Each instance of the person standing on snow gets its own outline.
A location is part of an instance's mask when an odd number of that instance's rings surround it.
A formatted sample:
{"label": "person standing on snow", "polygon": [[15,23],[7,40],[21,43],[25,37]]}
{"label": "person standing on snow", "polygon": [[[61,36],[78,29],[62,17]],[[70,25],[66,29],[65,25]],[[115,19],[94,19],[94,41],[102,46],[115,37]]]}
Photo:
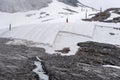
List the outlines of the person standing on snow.
{"label": "person standing on snow", "polygon": [[68,23],[68,18],[66,18],[66,23]]}

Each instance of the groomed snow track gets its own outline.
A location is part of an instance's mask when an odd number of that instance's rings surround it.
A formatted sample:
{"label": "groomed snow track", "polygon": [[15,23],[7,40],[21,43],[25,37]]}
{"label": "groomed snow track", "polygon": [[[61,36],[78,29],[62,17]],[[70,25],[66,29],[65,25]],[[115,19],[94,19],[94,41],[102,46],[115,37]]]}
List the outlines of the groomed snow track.
{"label": "groomed snow track", "polygon": [[[64,33],[73,34],[77,36],[87,37],[88,38],[92,38],[93,31],[94,27],[91,26],[91,29],[85,29],[89,26],[83,27],[85,25],[81,23],[71,24],[73,23],[67,24],[69,23],[65,24],[67,23],[51,23],[49,24],[38,24],[26,25],[12,28],[12,29],[10,32],[8,28],[4,29],[1,29],[0,32],[0,37],[8,38],[12,38],[21,39],[32,41],[40,43],[42,45],[44,45],[53,46],[56,41],[57,35],[58,37],[59,33]],[[83,26],[78,26],[78,25],[82,25]],[[89,33],[84,33],[87,32]]]}

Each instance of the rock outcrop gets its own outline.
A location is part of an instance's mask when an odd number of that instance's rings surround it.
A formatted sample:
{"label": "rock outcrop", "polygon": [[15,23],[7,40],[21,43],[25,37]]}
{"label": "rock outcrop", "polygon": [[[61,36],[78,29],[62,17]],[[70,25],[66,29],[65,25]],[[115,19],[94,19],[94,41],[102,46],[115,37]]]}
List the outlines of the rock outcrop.
{"label": "rock outcrop", "polygon": [[78,0],[57,0],[59,1],[72,6],[77,7],[79,2]]}
{"label": "rock outcrop", "polygon": [[109,65],[107,64],[111,65],[115,65],[120,66],[120,48],[119,48],[114,45],[101,43],[91,42],[87,42],[85,43],[78,43],[78,47],[79,45],[80,47],[77,53],[76,54],[76,55],[86,57],[86,58],[88,62],[86,63],[93,65]]}
{"label": "rock outcrop", "polygon": [[94,14],[95,15],[91,18],[85,19],[81,19],[84,21],[98,21],[103,22],[104,21],[111,16],[110,12],[102,12],[98,13]]}
{"label": "rock outcrop", "polygon": [[[56,54],[51,54],[53,55],[47,54],[46,54],[44,49],[40,48],[31,47],[27,47],[23,45],[9,45],[5,43],[12,40],[10,39],[0,39],[0,80],[39,80],[39,78],[37,74],[33,73],[33,71],[31,70],[35,69],[34,61],[36,60],[36,56],[37,56],[43,61],[41,62],[44,72],[45,70],[45,74],[49,76],[49,80],[120,80],[120,48],[116,47],[115,45],[107,44],[92,42],[88,42],[78,43],[77,45],[80,47],[75,55],[69,56],[63,56]],[[105,65],[108,65],[117,66],[117,68],[113,67],[105,67]]]}
{"label": "rock outcrop", "polygon": [[120,49],[117,47],[113,45],[100,43],[92,42],[86,42],[84,43],[78,43],[78,47],[79,45],[80,47],[77,52],[76,55],[70,56],[51,55],[48,56],[50,57],[42,57],[44,68],[44,69],[49,76],[50,78],[50,80],[120,80],[120,69],[108,67],[104,67],[103,65],[113,65],[120,66]]}
{"label": "rock outcrop", "polygon": [[27,47],[23,45],[8,45],[5,43],[9,41],[12,39],[0,39],[0,80],[37,80],[37,77],[38,75],[32,72],[34,71],[31,70],[35,69],[36,66],[34,64],[35,59],[37,59],[34,57],[39,56],[44,56],[45,50],[41,48],[35,48]]}

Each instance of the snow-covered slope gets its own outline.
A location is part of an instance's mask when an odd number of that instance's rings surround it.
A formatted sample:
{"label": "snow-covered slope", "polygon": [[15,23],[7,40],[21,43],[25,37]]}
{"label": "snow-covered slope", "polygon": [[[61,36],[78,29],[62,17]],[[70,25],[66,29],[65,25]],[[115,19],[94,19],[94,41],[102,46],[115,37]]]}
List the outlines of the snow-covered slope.
{"label": "snow-covered slope", "polygon": [[[0,37],[7,38],[14,38],[27,40],[32,41],[39,43],[39,45],[35,45],[35,46],[42,47],[46,49],[48,53],[55,53],[54,50],[59,50],[65,47],[70,47],[71,52],[67,55],[74,54],[77,50],[77,43],[79,42],[90,41],[94,41],[104,43],[108,43],[118,45],[120,45],[120,40],[119,42],[120,37],[120,33],[119,26],[120,24],[110,24],[111,26],[106,26],[104,25],[109,25],[104,23],[101,25],[98,24],[100,23],[92,23],[80,22],[77,22],[73,23],[54,23],[40,24],[26,25],[12,28],[11,32],[8,28],[2,29],[0,31]],[[97,24],[99,25],[96,25]]]}
{"label": "snow-covered slope", "polygon": [[[49,6],[40,10],[31,11],[27,12],[21,12],[12,14],[10,13],[2,13],[1,11],[0,15],[1,19],[0,20],[0,29],[1,27],[0,33],[0,37],[15,38],[19,39],[23,39],[32,41],[40,43],[39,47],[43,47],[48,50],[47,51],[47,52],[52,53],[54,53],[54,50],[59,49],[61,49],[66,46],[71,47],[72,47],[71,54],[75,52],[77,48],[75,48],[76,43],[75,41],[77,40],[74,40],[71,42],[71,46],[68,45],[68,42],[65,41],[65,42],[63,45],[62,42],[59,42],[58,39],[60,40],[64,40],[62,39],[63,38],[59,39],[61,33],[63,33],[73,35],[77,35],[81,37],[89,39],[92,37],[92,33],[93,31],[94,25],[92,24],[86,25],[87,24],[83,22],[80,23],[78,22],[82,20],[80,19],[85,17],[85,9],[84,9],[80,7],[76,7],[70,6],[56,0],[52,0],[54,1],[48,5]],[[12,26],[12,30],[10,32],[9,29],[9,24],[13,25]],[[89,13],[93,13],[93,11],[91,9],[87,8],[85,8],[89,10]],[[66,20],[68,17],[68,24],[66,24]],[[85,29],[90,27],[89,26],[89,25],[90,25],[91,29]],[[74,22],[78,21],[77,22],[77,23]],[[79,30],[77,29],[78,27],[79,29]],[[76,39],[78,40],[79,39],[81,38]],[[76,26],[79,25],[81,26]],[[65,36],[64,38],[66,39]],[[86,27],[83,27],[84,26]]]}
{"label": "snow-covered slope", "polygon": [[[6,13],[0,12],[0,27],[8,27],[10,23],[11,24],[13,25],[11,26],[16,26],[28,24],[38,23],[45,22],[43,23],[47,22],[52,23],[61,22],[65,22],[67,17],[68,19],[69,17],[69,22],[74,22],[78,20],[81,20],[81,16],[83,18],[85,17],[85,13],[84,9],[85,10],[84,8],[83,11],[82,12],[80,7],[73,7],[57,1],[55,0],[47,6],[49,6],[50,7],[46,7],[40,10],[37,10],[26,12],[13,13],[13,14],[10,13]],[[75,11],[77,12],[71,12],[67,10],[64,9],[69,9]],[[90,14],[92,11],[90,8],[89,10]]]}
{"label": "snow-covered slope", "polygon": [[37,10],[42,8],[48,6],[48,3],[52,2],[52,0],[0,0],[0,11],[7,12],[13,12],[24,11],[33,10]]}
{"label": "snow-covered slope", "polygon": [[[56,0],[34,0],[36,1],[32,0],[0,0],[0,11],[5,12],[13,13],[16,12],[22,12],[32,10],[37,10],[48,6],[48,4],[52,2],[53,1],[53,2],[56,1]],[[57,0],[58,1],[66,4],[71,6],[78,7],[80,2],[77,0]],[[82,7],[84,5],[83,3]]]}

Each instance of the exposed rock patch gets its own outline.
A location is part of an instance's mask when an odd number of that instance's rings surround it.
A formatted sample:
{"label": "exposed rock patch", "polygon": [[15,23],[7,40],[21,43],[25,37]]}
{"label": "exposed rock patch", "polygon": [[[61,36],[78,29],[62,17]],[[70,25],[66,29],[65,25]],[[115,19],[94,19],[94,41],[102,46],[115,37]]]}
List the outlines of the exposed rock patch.
{"label": "exposed rock patch", "polygon": [[0,39],[0,80],[36,80],[37,75],[31,71],[35,68],[34,61],[36,56],[43,56],[47,55],[43,53],[45,53],[45,50],[41,48],[27,47],[23,45],[8,45],[5,43],[12,40],[10,39]]}
{"label": "exposed rock patch", "polygon": [[[71,6],[76,7],[80,6],[82,8],[86,8],[84,7],[89,8],[93,10],[97,11],[99,11],[94,8],[86,5],[82,3],[78,0],[59,0],[57,1],[62,2],[66,4]],[[71,11],[70,9],[69,11]],[[76,12],[76,11],[75,10],[75,12]]]}
{"label": "exposed rock patch", "polygon": [[120,66],[120,48],[119,48],[114,45],[101,43],[91,42],[88,42],[84,43],[78,43],[78,47],[79,45],[80,47],[77,53],[75,54],[81,56],[82,57],[86,57],[86,58],[88,62],[86,63],[93,65],[108,65],[106,64],[112,65],[116,65]]}
{"label": "exposed rock patch", "polygon": [[102,22],[111,16],[112,15],[108,12],[102,12],[98,13],[94,14],[95,15],[91,18],[85,19],[81,19],[84,21],[98,21]]}
{"label": "exposed rock patch", "polygon": [[117,47],[113,45],[100,43],[92,42],[87,42],[83,43],[78,43],[78,47],[79,45],[80,47],[76,55],[72,56],[67,56],[53,55],[49,55],[49,57],[41,57],[43,61],[44,69],[46,72],[50,77],[49,79],[52,80],[120,80],[120,69],[113,68],[103,67],[103,65],[113,65],[120,66],[120,49]]}
{"label": "exposed rock patch", "polygon": [[77,7],[79,2],[78,0],[57,0],[59,1],[72,6]]}

